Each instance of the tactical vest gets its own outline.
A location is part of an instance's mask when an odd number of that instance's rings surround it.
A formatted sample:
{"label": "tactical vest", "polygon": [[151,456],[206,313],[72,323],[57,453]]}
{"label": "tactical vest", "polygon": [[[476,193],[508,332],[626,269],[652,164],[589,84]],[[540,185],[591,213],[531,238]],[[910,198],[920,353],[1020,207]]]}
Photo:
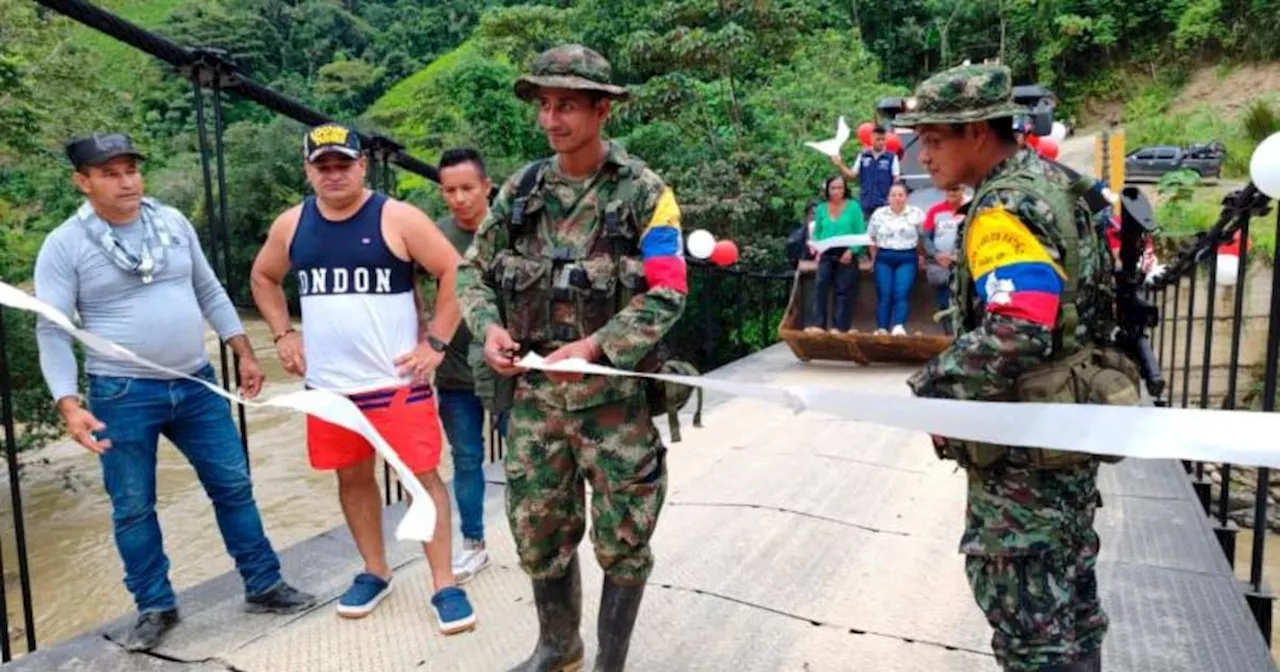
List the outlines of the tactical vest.
{"label": "tactical vest", "polygon": [[[551,160],[546,159],[530,164],[520,178],[507,221],[507,246],[496,253],[490,271],[490,281],[497,293],[500,312],[510,335],[523,349],[543,354],[596,332],[648,287],[640,245],[642,225],[631,203],[637,192],[636,183],[646,166],[642,161],[630,157],[623,167],[607,162],[579,198],[579,202],[605,183],[614,186],[610,199],[596,205],[601,215],[583,250],[553,246],[547,227],[551,225],[538,189]],[[693,387],[645,379],[645,391],[651,416],[668,413],[673,443],[681,440],[677,415],[693,394]],[[672,359],[661,341],[636,365],[636,372],[699,375],[693,365]],[[697,387],[698,409],[693,424],[701,425],[702,389]]]}
{"label": "tactical vest", "polygon": [[[1049,204],[1056,220],[1065,224],[1061,231],[1065,245],[1063,266],[1068,278],[1064,285],[1054,332],[1053,356],[1050,360],[1026,371],[1015,382],[1012,398],[1001,400],[1049,403],[1089,403],[1105,405],[1140,405],[1140,369],[1128,356],[1110,344],[1109,320],[1083,325],[1089,336],[1088,343],[1081,345],[1077,338],[1080,315],[1077,293],[1081,270],[1079,233],[1075,215],[1082,209],[1091,222],[1086,231],[1087,235],[1101,236],[1094,223],[1103,217],[1085,195],[1093,186],[1087,177],[1075,176],[1067,193],[1059,189],[1045,190],[1029,175],[1014,174],[1000,177],[980,186],[972,201],[975,205],[995,190],[1008,187],[1025,192]],[[1112,456],[1038,448],[1014,447],[947,438],[938,448],[939,458],[955,460],[964,467],[982,470],[1006,466],[1038,470],[1066,469],[1097,461],[1113,463],[1123,459]],[[976,327],[974,284],[967,261],[957,265],[954,309],[958,309],[955,326],[967,331]],[[1096,252],[1108,258],[1098,266],[1110,279],[1110,250],[1103,239]],[[970,227],[966,223],[957,254],[967,254]]]}

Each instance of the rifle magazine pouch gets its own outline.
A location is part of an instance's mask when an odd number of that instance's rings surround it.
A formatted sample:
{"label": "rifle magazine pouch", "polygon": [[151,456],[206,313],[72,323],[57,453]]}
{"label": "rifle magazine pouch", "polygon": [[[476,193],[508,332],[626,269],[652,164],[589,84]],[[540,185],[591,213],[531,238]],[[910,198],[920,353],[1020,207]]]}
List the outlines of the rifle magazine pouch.
{"label": "rifle magazine pouch", "polygon": [[[1015,390],[1020,401],[1047,403],[1077,403],[1107,405],[1138,405],[1140,401],[1137,367],[1122,354],[1110,349],[1086,348],[1067,357],[1049,362],[1026,372],[1017,380]],[[1031,448],[1027,450],[1028,467],[1042,469],[1058,469],[1076,467],[1096,458],[1105,462],[1118,462],[1119,458],[1076,452]]]}
{"label": "rifle magazine pouch", "polygon": [[500,291],[506,300],[508,308],[507,323],[508,330],[515,341],[522,344],[544,342],[553,340],[550,311],[552,300],[551,260],[547,259],[533,259],[512,255],[504,257],[500,271],[496,273]]}
{"label": "rifle magazine pouch", "polygon": [[583,334],[591,334],[602,328],[615,313],[615,303],[617,299],[618,285],[617,268],[615,262],[606,255],[589,259],[582,264],[585,271],[584,286],[573,288],[579,299],[578,308],[582,323]]}

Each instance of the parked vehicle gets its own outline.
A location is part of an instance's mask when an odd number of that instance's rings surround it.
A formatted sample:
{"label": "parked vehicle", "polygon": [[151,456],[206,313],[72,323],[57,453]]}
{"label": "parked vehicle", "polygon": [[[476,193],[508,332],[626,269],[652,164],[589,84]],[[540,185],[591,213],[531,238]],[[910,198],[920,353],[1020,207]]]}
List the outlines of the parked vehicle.
{"label": "parked vehicle", "polygon": [[1125,180],[1132,181],[1157,180],[1166,173],[1182,170],[1190,170],[1207,179],[1220,179],[1225,150],[1220,142],[1214,141],[1209,143],[1201,143],[1193,144],[1186,148],[1174,145],[1158,145],[1141,147],[1127,155],[1125,161]]}

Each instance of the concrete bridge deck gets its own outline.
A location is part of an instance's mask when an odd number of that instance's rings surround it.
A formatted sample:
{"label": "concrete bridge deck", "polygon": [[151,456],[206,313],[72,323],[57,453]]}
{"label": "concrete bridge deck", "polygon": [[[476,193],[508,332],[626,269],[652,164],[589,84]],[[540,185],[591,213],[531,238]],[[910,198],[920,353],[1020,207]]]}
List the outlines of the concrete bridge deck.
{"label": "concrete bridge deck", "polygon": [[[629,670],[764,670],[997,671],[989,649],[989,630],[969,595],[957,546],[963,515],[964,476],[935,458],[924,434],[818,416],[800,416],[762,403],[710,395],[702,429],[686,428],[683,442],[669,446],[670,489],[654,543],[657,562],[633,638]],[[237,576],[225,575],[182,593],[183,622],[156,653],[128,655],[113,641],[129,618],[2,666],[4,670],[343,672],[406,670],[504,670],[524,657],[534,641],[537,626],[528,583],[518,566],[502,507],[501,470],[493,464],[485,521],[494,564],[467,586],[480,620],[475,632],[448,638],[436,633],[429,608],[429,576],[419,548],[409,543],[390,544],[397,571],[395,592],[368,618],[354,622],[337,617],[332,606],[360,564],[353,545],[342,527],[286,550],[283,557],[290,580],[328,600],[312,612],[288,618],[245,614]],[[1274,663],[1178,463],[1130,460],[1105,470],[1102,482],[1100,578],[1102,597],[1113,623],[1104,651],[1104,669],[1111,671],[1191,672],[1276,670]],[[798,363],[782,344],[712,374],[756,382],[841,384],[905,396],[907,370]],[[584,540],[584,639],[592,656],[600,573]]]}

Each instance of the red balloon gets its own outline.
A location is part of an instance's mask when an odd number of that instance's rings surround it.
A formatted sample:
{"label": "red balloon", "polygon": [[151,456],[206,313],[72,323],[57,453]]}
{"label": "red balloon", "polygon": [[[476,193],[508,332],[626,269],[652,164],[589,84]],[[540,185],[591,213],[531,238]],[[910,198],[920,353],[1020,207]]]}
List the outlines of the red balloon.
{"label": "red balloon", "polygon": [[1025,140],[1027,145],[1033,148],[1037,148],[1041,141],[1041,137],[1033,133],[1026,133]]}
{"label": "red balloon", "polygon": [[729,266],[735,263],[738,259],[738,249],[735,243],[730,240],[722,240],[717,242],[710,257],[710,261],[715,264],[721,266]]}
{"label": "red balloon", "polygon": [[865,122],[858,126],[857,135],[860,142],[863,147],[870,147],[872,143],[872,134],[874,130],[874,124],[870,122]]}
{"label": "red balloon", "polygon": [[1042,156],[1049,159],[1056,159],[1059,154],[1059,146],[1056,141],[1049,137],[1042,137],[1038,143],[1036,148],[1038,153]]}
{"label": "red balloon", "polygon": [[888,151],[896,154],[900,152],[902,148],[902,142],[900,137],[895,133],[890,133],[886,134],[885,141],[885,146]]}

